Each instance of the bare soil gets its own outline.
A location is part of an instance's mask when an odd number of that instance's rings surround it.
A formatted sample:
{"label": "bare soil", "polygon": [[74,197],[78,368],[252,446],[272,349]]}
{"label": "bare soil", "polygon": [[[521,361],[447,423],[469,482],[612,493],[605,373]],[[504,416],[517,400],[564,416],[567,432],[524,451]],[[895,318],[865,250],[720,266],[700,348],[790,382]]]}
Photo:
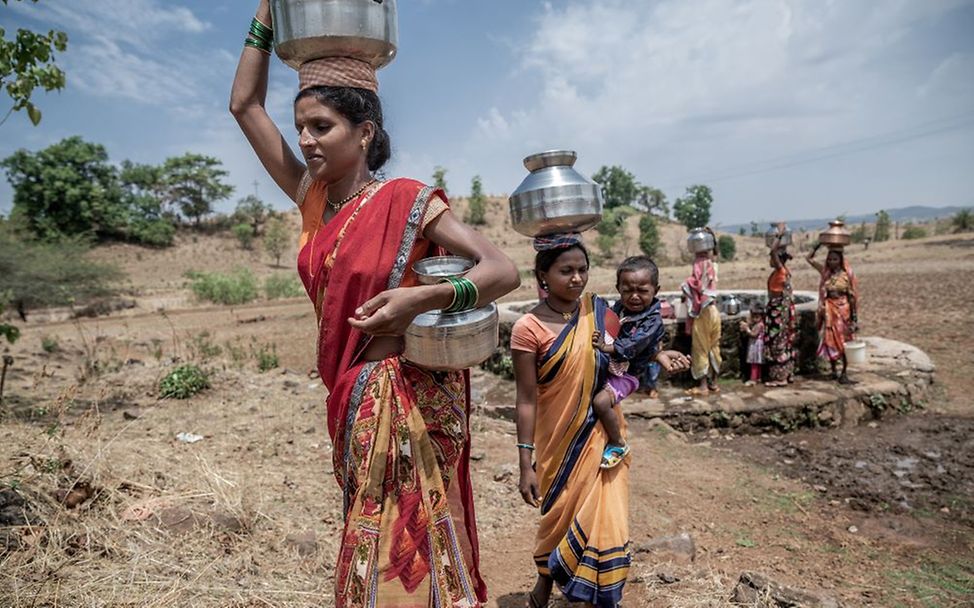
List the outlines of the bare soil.
{"label": "bare soil", "polygon": [[[115,247],[98,255],[124,260],[138,308],[108,317],[56,323],[33,321],[23,326],[23,338],[6,352],[13,356],[0,423],[0,606],[329,606],[342,499],[331,475],[331,450],[324,427],[324,388],[312,377],[314,316],[304,299],[225,308],[199,305],[190,299],[180,275],[203,260],[207,269],[230,269],[240,262],[260,273],[276,272],[259,253],[241,256],[234,243],[221,237],[199,237],[164,253]],[[843,431],[804,431],[783,436],[684,435],[644,421],[632,421],[631,528],[634,544],[687,530],[696,542],[696,558],[688,564],[638,552],[627,588],[625,606],[728,606],[738,576],[747,570],[855,606],[960,606],[974,603],[974,467],[971,453],[974,333],[968,330],[974,307],[974,237],[961,235],[879,244],[849,252],[864,291],[861,315],[865,333],[908,341],[929,352],[937,365],[940,391],[921,412]],[[475,414],[473,421],[473,468],[485,572],[494,606],[523,606],[534,576],[530,556],[537,516],[517,496],[513,423]],[[158,399],[158,382],[175,364],[192,361],[209,370],[213,387],[186,401]],[[768,272],[756,238],[752,256],[721,267],[722,288],[761,288]],[[511,386],[477,371],[474,375],[479,400],[511,398]],[[612,263],[598,263],[590,282],[592,288],[610,292],[614,282]],[[527,239],[504,236],[521,269],[531,265]],[[801,260],[793,261],[797,289],[815,289],[816,275]],[[276,351],[280,366],[260,374],[255,354],[263,348]],[[674,289],[687,271],[682,265],[663,268],[662,289]],[[510,299],[530,298],[535,288],[528,280]],[[183,432],[203,437],[192,444],[176,439]]]}

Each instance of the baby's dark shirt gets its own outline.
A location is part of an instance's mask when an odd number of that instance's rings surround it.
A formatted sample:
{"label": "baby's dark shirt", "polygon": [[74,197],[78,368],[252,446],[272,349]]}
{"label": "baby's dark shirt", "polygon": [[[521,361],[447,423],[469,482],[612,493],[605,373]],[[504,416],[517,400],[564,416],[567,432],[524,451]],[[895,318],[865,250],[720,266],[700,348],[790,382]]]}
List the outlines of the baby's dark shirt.
{"label": "baby's dark shirt", "polygon": [[629,314],[618,300],[611,309],[619,316],[621,326],[613,345],[616,352],[612,355],[613,359],[628,361],[629,374],[639,376],[649,363],[654,359],[665,336],[665,332],[661,312],[661,302],[655,297],[650,305],[642,312],[634,314]]}

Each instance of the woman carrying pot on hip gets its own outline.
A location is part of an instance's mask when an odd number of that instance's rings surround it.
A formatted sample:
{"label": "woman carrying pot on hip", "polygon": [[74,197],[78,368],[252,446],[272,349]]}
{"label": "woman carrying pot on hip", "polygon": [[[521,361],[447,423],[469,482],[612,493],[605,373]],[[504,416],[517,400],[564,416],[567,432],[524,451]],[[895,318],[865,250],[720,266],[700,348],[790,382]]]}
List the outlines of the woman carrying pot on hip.
{"label": "woman carrying pot on hip", "polygon": [[[298,205],[302,218],[297,269],[316,311],[318,370],[329,392],[326,408],[335,475],[344,495],[344,525],[335,577],[337,606],[483,605],[487,593],[479,572],[479,554],[469,473],[468,374],[459,372],[429,372],[402,361],[403,332],[417,314],[434,309],[467,309],[490,302],[519,286],[515,265],[488,240],[455,218],[443,192],[411,179],[378,180],[374,175],[390,157],[390,143],[384,125],[375,72],[371,64],[351,58],[328,58],[305,63],[299,70],[300,90],[294,102],[294,122],[302,158],[296,158],[265,110],[272,24],[268,0],[260,1],[247,46],[243,49],[232,88],[230,110],[273,181]],[[442,249],[478,262],[460,284],[417,285],[412,263]]]}

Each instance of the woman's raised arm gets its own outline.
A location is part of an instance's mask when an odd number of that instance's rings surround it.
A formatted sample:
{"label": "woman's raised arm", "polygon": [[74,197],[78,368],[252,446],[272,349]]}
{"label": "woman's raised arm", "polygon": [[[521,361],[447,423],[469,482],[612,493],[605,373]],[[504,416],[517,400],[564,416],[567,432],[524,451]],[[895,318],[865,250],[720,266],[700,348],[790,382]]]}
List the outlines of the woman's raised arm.
{"label": "woman's raised arm", "polygon": [[814,258],[821,245],[820,243],[814,246],[806,256],[806,261],[812,266],[820,273],[823,273],[824,267],[821,263],[817,262]]}
{"label": "woman's raised arm", "polygon": [[[267,91],[270,54],[245,45],[242,52],[232,87],[229,108],[263,165],[277,185],[291,198],[295,200],[301,178],[306,169],[290,149],[280,131],[270,118],[264,106]],[[271,14],[268,0],[260,0],[255,19],[266,25],[271,25]]]}

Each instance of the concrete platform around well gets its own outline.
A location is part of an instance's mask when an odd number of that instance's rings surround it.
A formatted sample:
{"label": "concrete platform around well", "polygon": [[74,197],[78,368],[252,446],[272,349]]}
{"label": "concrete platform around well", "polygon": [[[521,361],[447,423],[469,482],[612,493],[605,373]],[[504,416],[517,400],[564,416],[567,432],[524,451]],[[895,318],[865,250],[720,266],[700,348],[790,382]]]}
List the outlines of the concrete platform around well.
{"label": "concrete platform around well", "polygon": [[[894,412],[903,413],[922,407],[933,384],[935,367],[927,354],[912,345],[886,338],[866,337],[867,363],[849,367],[849,375],[856,383],[852,385],[841,385],[825,376],[798,376],[796,382],[786,387],[745,386],[739,381],[721,380],[720,393],[702,397],[687,396],[682,389],[665,382],[661,384],[659,399],[651,399],[640,393],[631,396],[620,404],[629,419],[660,419],[678,430],[693,431],[722,428],[741,433],[760,433],[770,431],[789,431],[804,427],[830,427],[854,425]],[[488,415],[514,419],[513,403],[492,405],[489,399],[482,406]]]}

